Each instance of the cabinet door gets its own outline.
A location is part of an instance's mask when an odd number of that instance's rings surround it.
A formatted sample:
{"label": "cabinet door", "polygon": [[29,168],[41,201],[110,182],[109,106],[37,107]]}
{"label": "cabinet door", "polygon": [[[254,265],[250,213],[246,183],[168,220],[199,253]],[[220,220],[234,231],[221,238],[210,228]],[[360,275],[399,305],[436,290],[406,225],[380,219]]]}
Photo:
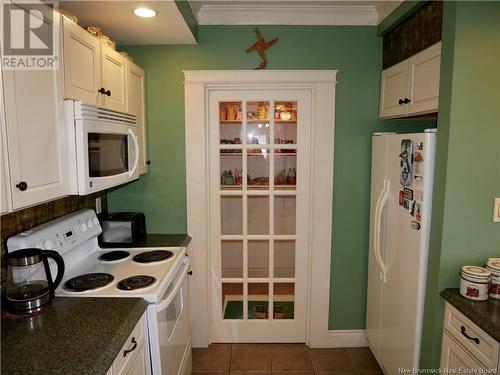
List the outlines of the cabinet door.
{"label": "cabinet door", "polygon": [[[480,373],[478,371],[482,368],[477,361],[452,339],[444,331],[442,344],[440,368],[443,369],[449,369],[451,374],[453,370],[458,372],[455,373]],[[470,371],[468,372],[464,372],[464,370]],[[473,372],[472,370],[478,370]]]}
{"label": "cabinet door", "polygon": [[406,105],[399,101],[404,101],[407,92],[408,68],[408,59],[387,69],[382,72],[381,84],[380,117],[383,118],[400,117],[406,115]]}
{"label": "cabinet door", "polygon": [[146,132],[145,109],[145,79],[144,72],[140,67],[129,61],[127,61],[127,112],[134,114],[137,116],[138,135],[140,148],[139,170],[141,174],[147,173],[147,166],[146,162],[147,158],[147,141]]}
{"label": "cabinet door", "polygon": [[101,46],[102,64],[102,84],[107,93],[103,95],[104,100],[103,104],[107,108],[122,112],[126,112],[126,63],[125,59],[121,54],[110,48],[104,45]]}
{"label": "cabinet door", "polygon": [[[3,101],[3,90],[0,90],[0,185],[0,193],[1,197],[0,206],[0,213],[2,214],[8,212],[10,209],[10,187],[8,183],[9,180],[6,167],[8,160],[7,160],[5,132],[4,112]],[[2,84],[2,72],[0,68],[0,84]]]}
{"label": "cabinet door", "polygon": [[440,70],[441,50],[441,44],[440,42],[409,58],[408,64],[409,68],[408,77],[408,98],[411,100],[407,106],[407,114],[410,115],[437,112],[438,108]]}
{"label": "cabinet door", "polygon": [[126,370],[125,374],[128,375],[144,375],[146,372],[145,350],[146,346],[144,345],[143,345],[137,354],[135,358],[128,369]]}
{"label": "cabinet door", "polygon": [[63,16],[63,23],[64,54],[65,94],[66,98],[82,101],[86,103],[96,105],[100,104],[102,95],[98,91],[101,87],[101,48],[100,41],[85,30]]}
{"label": "cabinet door", "polygon": [[[12,70],[3,72],[5,98],[5,109],[11,192],[13,209],[24,207],[63,196],[68,194],[67,162],[65,132],[63,117],[63,95],[61,70],[50,71],[40,70],[34,71]],[[54,22],[59,22],[59,18],[55,17]]]}

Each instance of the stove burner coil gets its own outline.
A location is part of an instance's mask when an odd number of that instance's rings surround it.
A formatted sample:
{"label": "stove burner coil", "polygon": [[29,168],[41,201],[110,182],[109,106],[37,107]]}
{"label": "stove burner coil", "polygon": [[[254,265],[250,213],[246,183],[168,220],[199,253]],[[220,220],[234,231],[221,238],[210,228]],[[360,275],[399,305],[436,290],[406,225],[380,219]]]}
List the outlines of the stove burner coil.
{"label": "stove burner coil", "polygon": [[111,274],[105,273],[89,273],[87,274],[79,275],[65,282],[64,287],[66,290],[76,292],[81,292],[95,289],[106,286],[114,280],[114,278]]}
{"label": "stove burner coil", "polygon": [[144,252],[134,256],[132,259],[136,262],[141,263],[149,263],[162,261],[170,258],[174,256],[174,253],[170,251],[166,250],[153,250],[155,251],[150,251]]}
{"label": "stove burner coil", "polygon": [[121,290],[128,291],[144,288],[150,286],[156,282],[156,278],[146,275],[135,275],[137,276],[132,276],[122,280],[117,284],[117,288]]}
{"label": "stove burner coil", "polygon": [[123,259],[129,256],[130,254],[129,252],[125,251],[118,250],[116,251],[111,251],[101,254],[98,258],[98,260],[106,262],[113,261],[115,261]]}

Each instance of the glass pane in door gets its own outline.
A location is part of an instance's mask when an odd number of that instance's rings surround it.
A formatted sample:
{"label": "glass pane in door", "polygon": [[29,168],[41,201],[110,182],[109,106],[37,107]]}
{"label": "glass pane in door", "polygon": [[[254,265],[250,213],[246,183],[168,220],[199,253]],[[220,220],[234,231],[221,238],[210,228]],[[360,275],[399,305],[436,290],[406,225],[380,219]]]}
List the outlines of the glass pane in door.
{"label": "glass pane in door", "polygon": [[242,143],[243,132],[242,123],[242,102],[220,102],[219,105],[220,140],[220,145],[227,145],[227,147],[233,147],[230,145],[237,145]]}
{"label": "glass pane in door", "polygon": [[274,245],[274,278],[291,278],[295,277],[295,240],[275,240]]}
{"label": "glass pane in door", "polygon": [[241,190],[242,186],[242,155],[240,149],[238,154],[232,150],[220,149],[220,162],[221,184],[221,189],[228,190]]}
{"label": "glass pane in door", "polygon": [[296,228],[296,196],[275,196],[274,201],[274,233],[280,235],[294,235]]}
{"label": "glass pane in door", "polygon": [[221,235],[241,235],[243,228],[242,220],[243,210],[243,200],[241,196],[221,196]]}
{"label": "glass pane in door", "polygon": [[276,102],[275,107],[274,120],[275,124],[274,137],[274,144],[291,145],[297,144],[297,102]]}
{"label": "glass pane in door", "polygon": [[249,235],[269,235],[269,196],[248,196],[247,201],[248,219],[247,223]]}
{"label": "glass pane in door", "polygon": [[275,175],[274,179],[275,189],[279,190],[286,189],[296,189],[297,173],[297,165],[296,150],[292,150],[286,149],[284,153],[278,153],[277,149],[274,160],[274,171]]}
{"label": "glass pane in door", "polygon": [[248,319],[269,319],[268,311],[269,305],[269,284],[265,283],[248,283]]}
{"label": "glass pane in door", "polygon": [[248,189],[252,190],[257,189],[261,190],[269,188],[269,176],[270,154],[269,149],[252,148],[247,151],[248,179]]}
{"label": "glass pane in door", "polygon": [[222,309],[223,313],[222,315],[224,319],[243,319],[243,283],[222,283]]}
{"label": "glass pane in door", "polygon": [[269,275],[269,241],[265,240],[266,241],[248,241],[248,277],[253,278],[267,278]]}
{"label": "glass pane in door", "polygon": [[221,243],[221,259],[222,263],[221,265],[223,278],[243,278],[243,241],[235,240],[222,240]]}
{"label": "glass pane in door", "polygon": [[273,286],[274,319],[294,319],[294,305],[295,301],[294,294],[294,283],[275,283]]}

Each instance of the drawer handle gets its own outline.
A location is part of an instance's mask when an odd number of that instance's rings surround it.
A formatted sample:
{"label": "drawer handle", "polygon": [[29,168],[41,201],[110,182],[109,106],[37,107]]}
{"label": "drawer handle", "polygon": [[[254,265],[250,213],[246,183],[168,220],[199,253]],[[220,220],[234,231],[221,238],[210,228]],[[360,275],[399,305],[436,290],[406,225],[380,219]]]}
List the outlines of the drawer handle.
{"label": "drawer handle", "polygon": [[478,346],[480,343],[480,342],[479,338],[475,337],[473,337],[469,336],[466,332],[466,328],[462,325],[461,327],[461,331],[462,335],[466,337],[468,339],[475,342]]}
{"label": "drawer handle", "polygon": [[128,356],[126,355],[132,352],[136,349],[137,345],[137,340],[136,342],[135,337],[133,337],[131,341],[133,345],[132,348],[128,350],[124,350],[123,354],[123,358],[124,357]]}

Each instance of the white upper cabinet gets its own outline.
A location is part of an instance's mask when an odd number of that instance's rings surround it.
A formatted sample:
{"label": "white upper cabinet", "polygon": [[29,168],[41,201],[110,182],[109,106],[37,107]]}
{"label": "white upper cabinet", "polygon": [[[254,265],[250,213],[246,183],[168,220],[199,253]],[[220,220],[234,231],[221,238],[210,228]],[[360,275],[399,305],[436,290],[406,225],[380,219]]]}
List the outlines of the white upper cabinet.
{"label": "white upper cabinet", "polygon": [[65,96],[68,98],[82,101],[89,104],[99,105],[102,95],[99,91],[101,87],[101,45],[100,41],[85,30],[74,23],[65,17],[62,17],[64,31],[63,35],[64,45]]}
{"label": "white upper cabinet", "polygon": [[407,96],[410,101],[407,106],[407,111],[408,115],[420,114],[423,113],[436,112],[438,108],[440,70],[441,50],[441,43],[438,43],[411,57],[408,62],[408,92]]}
{"label": "white upper cabinet", "polygon": [[406,108],[401,102],[406,97],[408,74],[408,61],[406,60],[383,71],[382,76],[381,85],[382,89],[381,94],[380,117],[392,117],[405,116],[406,112]]}
{"label": "white upper cabinet", "polygon": [[117,111],[126,111],[126,62],[124,57],[119,53],[105,45],[97,38],[65,17],[63,17],[64,62],[65,82],[65,97],[71,99],[108,108]]}
{"label": "white upper cabinet", "polygon": [[145,105],[145,75],[143,69],[132,62],[127,60],[127,112],[137,115],[138,137],[140,148],[139,170],[141,174],[147,173],[147,153],[146,130]]}
{"label": "white upper cabinet", "polygon": [[387,69],[382,72],[381,87],[380,118],[394,118],[412,116],[429,113],[437,112],[438,108],[440,69],[441,47],[441,42],[438,43],[395,65]]}
{"label": "white upper cabinet", "polygon": [[105,90],[105,94],[103,96],[103,103],[105,107],[114,110],[124,112],[126,111],[126,59],[118,52],[102,44],[101,52],[102,60],[102,85]]}
{"label": "white upper cabinet", "polygon": [[[7,165],[8,161],[6,150],[5,127],[4,117],[3,96],[3,92],[4,91],[0,90],[0,185],[0,194],[1,198],[0,205],[0,213],[2,214],[10,211],[10,187],[8,183]],[[0,85],[2,82],[2,72],[0,68]]]}
{"label": "white upper cabinet", "polygon": [[[68,195],[67,162],[63,108],[63,86],[60,68],[59,70],[8,70],[3,72],[3,80],[8,156],[8,163],[10,175],[9,181],[12,199],[12,208],[17,209]],[[54,23],[60,22],[60,18],[55,15]]]}

